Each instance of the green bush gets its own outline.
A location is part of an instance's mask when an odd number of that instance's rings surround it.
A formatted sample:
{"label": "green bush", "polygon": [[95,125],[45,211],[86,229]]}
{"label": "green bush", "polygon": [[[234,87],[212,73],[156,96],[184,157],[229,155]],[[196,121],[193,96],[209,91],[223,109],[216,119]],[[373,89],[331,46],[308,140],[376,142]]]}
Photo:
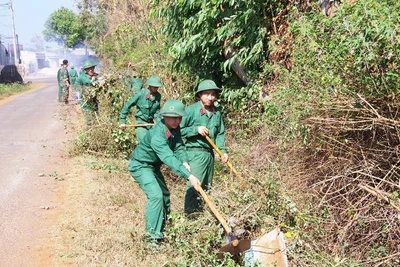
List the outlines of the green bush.
{"label": "green bush", "polygon": [[246,73],[250,78],[254,78],[262,61],[266,58],[268,40],[272,24],[272,18],[278,13],[285,8],[289,1],[278,1],[274,0],[262,1],[242,1],[238,2],[226,0],[208,1],[169,1],[155,0],[157,10],[152,10],[164,20],[163,31],[170,39],[170,53],[175,60],[174,66],[183,73],[197,76],[202,79],[206,77],[221,80],[225,83],[236,79],[236,84],[240,84],[236,76],[231,70],[231,66],[236,59],[242,66],[246,67]]}
{"label": "green bush", "polygon": [[265,102],[266,120],[277,131],[284,129],[286,137],[295,137],[302,136],[306,140],[304,135],[307,131],[301,121],[318,113],[335,98],[344,95],[352,97],[359,93],[365,96],[372,96],[381,97],[392,93],[398,94],[400,89],[399,84],[399,70],[398,66],[400,62],[400,15],[395,11],[400,5],[397,1],[362,1],[352,5],[343,4],[335,9],[335,17],[328,17],[312,12],[299,13],[297,9],[292,9],[289,29],[293,39],[291,51],[291,67],[289,71],[284,66],[265,64],[262,76],[274,79],[273,89],[268,92],[273,100]]}
{"label": "green bush", "polygon": [[0,99],[3,98],[7,97],[16,93],[31,89],[32,89],[32,85],[30,84],[23,84],[17,83],[14,83],[10,84],[0,84]]}

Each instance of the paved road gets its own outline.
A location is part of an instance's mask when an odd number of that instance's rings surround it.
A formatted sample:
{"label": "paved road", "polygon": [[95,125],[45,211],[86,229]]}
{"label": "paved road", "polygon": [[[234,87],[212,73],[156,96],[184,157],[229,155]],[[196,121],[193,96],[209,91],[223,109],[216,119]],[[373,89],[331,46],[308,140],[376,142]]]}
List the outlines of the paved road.
{"label": "paved road", "polygon": [[[51,227],[55,220],[60,209],[60,188],[63,181],[59,181],[60,174],[64,173],[63,158],[65,154],[63,142],[67,140],[64,130],[64,121],[59,113],[63,108],[56,99],[58,87],[56,83],[48,83],[41,88],[0,102],[0,267],[27,266],[39,266],[44,257],[50,257],[53,252],[49,247]],[[56,81],[55,77],[48,79],[32,79],[33,82]],[[49,175],[57,173],[57,178]]]}

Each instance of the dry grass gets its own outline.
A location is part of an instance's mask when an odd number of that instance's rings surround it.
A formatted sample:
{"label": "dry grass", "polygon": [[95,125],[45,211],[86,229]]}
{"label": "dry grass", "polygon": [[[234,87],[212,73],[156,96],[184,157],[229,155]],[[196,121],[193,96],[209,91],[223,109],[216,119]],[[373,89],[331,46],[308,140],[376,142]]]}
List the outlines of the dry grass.
{"label": "dry grass", "polygon": [[[101,169],[96,170],[97,160],[90,157],[74,158],[74,171],[69,180],[69,188],[67,192],[65,205],[67,213],[59,228],[60,234],[63,238],[62,251],[58,254],[63,263],[69,263],[75,266],[153,266],[154,256],[148,258],[152,253],[145,248],[141,238],[143,234],[143,209],[138,208],[145,206],[145,198],[136,185],[130,181],[128,175],[121,172],[113,174]],[[141,254],[145,257],[137,257]]]}
{"label": "dry grass", "polygon": [[[263,134],[255,134],[246,140],[233,140],[234,130],[230,129],[228,139],[234,153],[241,155],[240,162],[244,169],[271,175],[279,187],[282,203],[290,199],[302,213],[292,215],[288,212],[284,214],[282,221],[293,218],[296,223],[292,225],[301,242],[293,246],[291,264],[299,266],[336,266],[340,260],[342,266],[353,266],[360,264],[367,266],[396,266],[399,262],[400,238],[400,225],[399,172],[400,158],[399,147],[400,143],[399,98],[395,94],[379,98],[374,97],[368,98],[359,95],[355,98],[342,96],[336,98],[319,110],[319,115],[308,119],[305,123],[310,131],[308,135],[309,141],[307,145],[297,140],[286,141]],[[338,259],[337,263],[327,263],[330,257]],[[264,182],[262,177],[257,177],[260,183]],[[268,128],[261,131],[268,134]]]}
{"label": "dry grass", "polygon": [[[308,193],[313,204],[312,213],[330,215],[324,218],[321,225],[325,232],[320,238],[320,246],[325,247],[327,252],[338,257],[349,256],[366,266],[393,266],[397,264],[400,247],[399,239],[400,235],[400,221],[398,216],[400,209],[400,204],[398,193],[400,189],[399,180],[400,174],[399,170],[400,158],[398,153],[400,141],[400,122],[398,118],[399,107],[398,97],[394,95],[380,98],[366,98],[360,95],[356,98],[340,97],[321,110],[321,116],[310,118],[307,122],[312,140],[309,147],[305,148],[296,147],[287,154],[287,160],[292,162],[291,167],[291,177],[298,190],[304,194]],[[303,158],[299,157],[303,152]]]}

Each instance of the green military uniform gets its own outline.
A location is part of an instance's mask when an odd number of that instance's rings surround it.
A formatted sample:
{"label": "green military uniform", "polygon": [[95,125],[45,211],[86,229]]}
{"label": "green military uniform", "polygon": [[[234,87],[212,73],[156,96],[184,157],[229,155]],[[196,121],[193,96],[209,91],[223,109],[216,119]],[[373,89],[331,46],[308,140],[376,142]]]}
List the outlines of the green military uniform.
{"label": "green military uniform", "polygon": [[130,80],[130,88],[133,94],[134,94],[142,89],[143,85],[143,82],[136,76],[138,76],[138,72],[134,71],[132,75],[133,76]]}
{"label": "green military uniform", "polygon": [[83,67],[83,70],[77,79],[75,84],[79,92],[80,98],[80,105],[84,113],[87,120],[87,125],[91,125],[93,120],[94,112],[98,111],[98,103],[97,94],[99,83],[98,75],[96,72],[91,78],[85,70],[85,69],[96,66],[92,60],[86,60]]}
{"label": "green military uniform", "polygon": [[122,74],[121,72],[122,79],[122,83],[128,88],[132,87],[131,86],[131,72],[127,71],[126,71]]}
{"label": "green military uniform", "polygon": [[131,78],[130,87],[131,90],[133,94],[134,94],[142,89],[143,85],[143,83],[139,78],[135,77],[133,78]]}
{"label": "green military uniform", "polygon": [[71,86],[75,87],[75,83],[77,78],[78,78],[78,73],[74,68],[74,66],[71,66],[71,70],[69,72],[69,76],[71,84]]}
{"label": "green military uniform", "polygon": [[61,102],[62,100],[61,101],[62,97],[62,88],[60,84],[60,72],[62,68],[63,67],[60,67],[57,72],[58,89],[58,101]]}
{"label": "green military uniform", "polygon": [[[131,175],[143,190],[147,197],[147,202],[145,212],[145,221],[146,239],[163,239],[163,227],[167,216],[170,212],[170,194],[160,169],[161,165],[165,164],[175,172],[179,176],[186,179],[192,174],[182,164],[187,161],[187,156],[181,136],[179,127],[175,129],[168,129],[163,120],[161,120],[152,127],[138,145],[132,153],[129,162],[128,169]],[[183,104],[177,100],[168,100],[165,104],[160,114],[167,117],[176,117],[186,115]]]}
{"label": "green military uniform", "polygon": [[[121,124],[126,124],[127,116],[131,107],[135,106],[137,107],[136,111],[134,115],[136,119],[135,124],[145,124],[152,123],[156,120],[160,120],[160,114],[159,116],[160,109],[161,93],[156,92],[152,97],[147,89],[138,91],[128,102],[126,102],[120,114],[120,120]],[[145,127],[136,127],[136,135],[139,141],[143,139],[147,132],[151,127],[147,126]],[[153,76],[149,79],[148,84],[152,86],[159,87],[163,85],[160,80],[157,76]],[[153,77],[153,80],[150,79]]]}
{"label": "green military uniform", "polygon": [[136,71],[132,73],[128,71],[126,71],[122,76],[122,83],[134,94],[138,91],[142,89],[143,83],[139,78],[137,78],[138,73]]}
{"label": "green military uniform", "polygon": [[60,86],[62,89],[61,102],[63,102],[66,104],[68,104],[69,91],[69,83],[70,83],[68,71],[67,66],[66,68],[65,66],[60,69],[60,74],[59,72],[60,78]]}
{"label": "green military uniform", "polygon": [[[224,145],[224,125],[220,111],[215,106],[211,106],[211,110],[207,113],[200,101],[199,101],[185,108],[188,116],[184,117],[180,125],[183,139],[186,139],[185,144],[189,159],[189,163],[192,172],[200,181],[202,188],[207,191],[211,189],[214,170],[214,155],[212,147],[205,138],[199,134],[198,129],[199,126],[205,126],[209,131],[209,137],[224,154],[228,152]],[[189,214],[197,211],[202,208],[202,201],[197,191],[188,182],[186,190],[184,209],[186,214]],[[212,86],[208,86],[201,88],[200,84],[197,93],[206,90],[220,90],[213,81],[207,80],[205,82],[211,82]]]}

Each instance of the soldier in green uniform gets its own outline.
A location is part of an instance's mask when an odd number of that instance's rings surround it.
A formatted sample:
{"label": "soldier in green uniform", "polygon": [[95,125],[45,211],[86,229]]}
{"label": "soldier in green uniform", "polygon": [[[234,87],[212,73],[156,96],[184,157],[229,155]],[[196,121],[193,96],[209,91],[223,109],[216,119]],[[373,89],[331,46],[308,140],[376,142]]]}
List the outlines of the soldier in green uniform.
{"label": "soldier in green uniform", "polygon": [[133,72],[127,71],[122,75],[121,73],[122,78],[121,81],[132,94],[133,95],[137,92],[141,90],[143,86],[143,82],[136,76],[138,76],[138,72],[134,71]]}
{"label": "soldier in green uniform", "polygon": [[75,69],[74,66],[71,66],[71,68],[69,72],[70,81],[71,83],[71,87],[75,87],[75,83],[77,78],[78,78],[78,73]]}
{"label": "soldier in green uniform", "polygon": [[[125,130],[127,116],[131,107],[136,106],[136,111],[134,115],[136,119],[135,124],[150,124],[154,123],[154,120],[160,120],[160,106],[161,96],[158,90],[162,85],[160,78],[156,76],[151,76],[146,83],[148,86],[148,88],[143,90],[138,91],[128,102],[126,102],[120,114],[120,128]],[[136,128],[136,135],[138,140],[141,141],[151,127],[152,126],[141,126]]]}
{"label": "soldier in green uniform", "polygon": [[130,89],[131,89],[133,94],[134,94],[142,89],[143,85],[143,82],[138,77],[138,72],[134,71],[132,75],[133,77],[131,79],[130,85]]}
{"label": "soldier in green uniform", "polygon": [[130,88],[131,86],[131,73],[130,71],[126,71],[122,73],[121,74],[122,78],[121,79],[122,83],[127,87],[125,88]]}
{"label": "soldier in green uniform", "polygon": [[94,70],[96,65],[92,60],[86,60],[82,68],[83,70],[77,79],[75,84],[79,92],[80,98],[80,105],[85,116],[87,120],[87,126],[91,125],[93,121],[94,113],[98,111],[98,101],[97,97],[98,89],[100,85],[99,76]]}
{"label": "soldier in green uniform", "polygon": [[61,102],[65,102],[63,103],[68,104],[69,91],[70,83],[68,69],[67,70],[68,64],[68,60],[65,59],[64,58],[62,67],[63,66],[60,70],[59,74],[60,80],[59,82],[61,89],[62,87]]}
{"label": "soldier in green uniform", "polygon": [[79,72],[78,79],[79,77],[79,76],[85,73],[85,71],[83,67],[83,65]]}
{"label": "soldier in green uniform", "polygon": [[58,88],[58,101],[61,102],[63,101],[61,101],[62,95],[62,87],[60,85],[60,72],[63,67],[63,64],[60,64],[60,66],[57,72],[57,76]]}
{"label": "soldier in green uniform", "polygon": [[146,241],[161,241],[164,237],[162,231],[168,215],[170,211],[170,194],[163,176],[160,170],[161,164],[166,164],[175,173],[179,176],[185,179],[195,188],[200,185],[198,179],[190,172],[190,168],[187,162],[187,156],[181,136],[179,125],[186,113],[183,104],[177,100],[168,100],[164,105],[160,113],[163,119],[156,123],[148,132],[132,153],[129,162],[128,169],[131,175],[143,190],[147,197],[147,202],[145,212],[145,221]]}
{"label": "soldier in green uniform", "polygon": [[[214,102],[220,90],[213,80],[204,80],[198,86],[195,96],[198,101],[186,108],[187,116],[182,119],[181,126],[182,137],[186,140],[185,144],[189,159],[189,163],[193,174],[200,179],[202,188],[207,191],[211,190],[214,170],[214,155],[212,147],[205,138],[207,134],[224,155],[221,159],[224,163],[228,161],[228,157],[227,150],[224,146],[224,125],[220,111],[214,106]],[[203,207],[203,203],[197,191],[187,182],[184,208],[185,214],[189,215],[194,212],[200,211]]]}

